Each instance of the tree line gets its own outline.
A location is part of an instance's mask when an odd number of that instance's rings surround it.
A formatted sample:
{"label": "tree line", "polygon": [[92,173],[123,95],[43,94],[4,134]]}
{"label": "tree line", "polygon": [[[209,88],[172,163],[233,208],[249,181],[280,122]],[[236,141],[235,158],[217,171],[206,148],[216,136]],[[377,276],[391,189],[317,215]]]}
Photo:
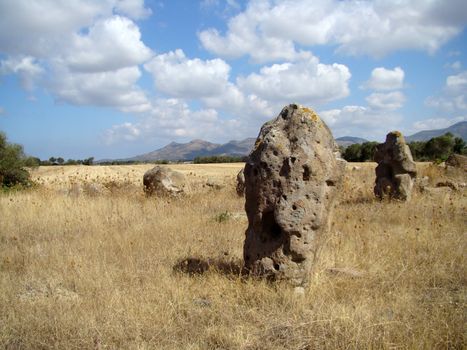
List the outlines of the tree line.
{"label": "tree line", "polygon": [[[452,153],[461,154],[467,154],[466,142],[462,138],[456,137],[450,133],[443,134],[445,135],[432,138],[427,141],[416,141],[408,143],[413,157],[415,161],[430,161],[441,162],[446,160]],[[373,161],[373,156],[376,150],[377,142],[365,142],[361,144],[353,144],[345,148],[341,148],[341,152],[344,159],[349,162],[358,162]]]}
{"label": "tree line", "polygon": [[247,157],[245,156],[242,157],[238,156],[233,156],[215,155],[213,156],[199,156],[194,158],[193,163],[196,164],[218,163],[228,163],[245,162]]}
{"label": "tree line", "polygon": [[55,165],[93,165],[94,163],[94,157],[90,157],[85,159],[69,159],[65,161],[64,158],[60,157],[51,157],[47,160],[41,160],[38,158],[33,158],[36,160],[37,164],[42,166]]}
{"label": "tree line", "polygon": [[[4,133],[0,132],[0,188],[7,188],[19,185],[29,187],[31,184],[28,168],[36,167],[40,165],[75,165],[79,164],[88,165],[93,165],[94,161],[93,157],[81,160],[68,159],[67,161],[60,157],[52,157],[47,160],[43,161],[38,158],[26,156],[22,146],[17,144],[9,143]],[[467,154],[467,149],[465,141],[461,138],[457,137],[450,133],[447,133],[441,136],[433,138],[426,142],[418,141],[408,143],[415,161],[432,161],[441,162],[445,160],[453,153],[462,154]],[[378,142],[366,142],[361,144],[353,144],[341,150],[344,159],[350,162],[359,162],[372,161]],[[193,163],[197,164],[210,163],[222,163],[245,162],[248,157],[222,156],[202,156],[194,158]],[[134,164],[140,162],[126,161],[111,161],[103,164]],[[168,161],[162,160],[149,163],[164,164],[170,163]]]}

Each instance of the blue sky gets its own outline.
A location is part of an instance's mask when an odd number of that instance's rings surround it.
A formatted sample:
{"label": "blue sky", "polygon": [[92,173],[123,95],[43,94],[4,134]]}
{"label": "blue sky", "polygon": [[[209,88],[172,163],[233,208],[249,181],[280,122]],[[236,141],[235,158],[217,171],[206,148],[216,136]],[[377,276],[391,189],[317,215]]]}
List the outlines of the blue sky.
{"label": "blue sky", "polygon": [[10,141],[23,144],[27,153],[45,159],[52,156],[68,158],[122,158],[152,151],[172,141],[185,142],[198,138],[220,143],[257,136],[260,126],[278,114],[284,105],[295,102],[314,108],[331,128],[335,137],[350,135],[380,141],[388,131],[397,129],[408,135],[423,129],[442,128],[467,119],[467,7],[462,0],[339,1],[335,0],[173,0],[169,1],[155,0],[0,0],[0,130],[6,133]]}

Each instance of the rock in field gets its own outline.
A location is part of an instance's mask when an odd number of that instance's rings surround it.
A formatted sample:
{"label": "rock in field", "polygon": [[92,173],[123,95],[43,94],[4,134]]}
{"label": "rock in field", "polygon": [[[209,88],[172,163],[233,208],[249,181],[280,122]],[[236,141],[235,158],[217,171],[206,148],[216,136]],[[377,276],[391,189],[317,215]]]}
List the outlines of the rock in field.
{"label": "rock in field", "polygon": [[240,196],[244,196],[245,188],[245,183],[244,168],[242,168],[237,175],[236,180],[236,191],[239,197]]}
{"label": "rock in field", "polygon": [[157,166],[147,171],[144,175],[143,180],[144,190],[147,195],[170,196],[175,196],[180,194],[184,191],[185,183],[185,176],[178,172],[172,170],[166,167]]}
{"label": "rock in field", "polygon": [[388,133],[385,142],[377,146],[374,158],[378,165],[376,168],[376,178],[374,190],[375,195],[380,198],[387,197],[403,200],[410,200],[416,174],[416,165],[412,158],[410,149],[401,133],[397,131]]}
{"label": "rock in field", "polygon": [[466,172],[467,170],[467,156],[457,154],[453,154],[449,156],[445,163],[446,166],[449,166],[457,168],[464,169]]}
{"label": "rock in field", "polygon": [[335,196],[342,180],[346,162],[340,158],[337,146],[329,129],[314,111],[299,105],[292,104],[285,107],[277,117],[263,125],[254,148],[244,169],[246,202],[245,207],[249,223],[244,244],[244,261],[246,270],[253,275],[264,276],[272,280],[288,280],[292,286],[302,286],[307,284],[313,263],[322,237],[327,231]]}

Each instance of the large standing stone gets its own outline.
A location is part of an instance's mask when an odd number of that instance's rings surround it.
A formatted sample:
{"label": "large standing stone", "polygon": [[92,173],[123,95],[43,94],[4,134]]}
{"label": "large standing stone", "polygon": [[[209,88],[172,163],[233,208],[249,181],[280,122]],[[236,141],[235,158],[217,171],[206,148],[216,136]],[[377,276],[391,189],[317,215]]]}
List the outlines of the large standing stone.
{"label": "large standing stone", "polygon": [[387,134],[385,143],[379,144],[376,149],[374,159],[379,164],[376,168],[376,178],[374,190],[375,195],[380,198],[386,197],[404,200],[410,199],[416,174],[416,165],[412,157],[410,149],[401,133],[396,130]]}
{"label": "large standing stone", "polygon": [[264,124],[259,134],[254,148],[244,169],[246,202],[245,207],[249,222],[244,245],[244,253],[245,269],[255,275],[265,276],[273,280],[288,280],[293,286],[302,286],[307,284],[320,239],[327,230],[334,199],[345,169],[345,161],[339,158],[338,148],[329,129],[314,111],[299,105],[292,104],[285,107],[275,119]]}
{"label": "large standing stone", "polygon": [[143,180],[144,190],[147,195],[172,196],[176,196],[184,191],[185,183],[185,176],[178,172],[172,170],[166,167],[157,166],[147,171],[144,175]]}

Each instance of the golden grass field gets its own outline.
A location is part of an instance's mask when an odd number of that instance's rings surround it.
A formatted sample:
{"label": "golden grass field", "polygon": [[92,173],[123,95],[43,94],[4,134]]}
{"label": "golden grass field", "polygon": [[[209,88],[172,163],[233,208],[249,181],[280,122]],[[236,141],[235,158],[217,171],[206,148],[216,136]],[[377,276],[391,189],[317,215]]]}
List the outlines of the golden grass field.
{"label": "golden grass field", "polygon": [[[33,178],[39,184],[32,190],[0,194],[0,347],[6,349],[326,349],[466,349],[467,285],[466,262],[467,224],[465,187],[458,191],[416,192],[409,203],[378,201],[372,195],[375,163],[349,164],[330,230],[313,273],[312,283],[301,296],[285,285],[250,279],[212,268],[206,273],[192,276],[173,269],[180,260],[190,257],[240,264],[247,221],[243,211],[244,200],[235,194],[235,175],[243,164],[211,165],[169,165],[188,176],[188,194],[179,199],[146,198],[142,189],[142,176],[152,165],[118,166],[71,166],[41,167],[33,171]],[[446,177],[465,182],[465,172],[449,174],[437,166],[418,164],[420,174],[430,176],[432,183]],[[204,184],[210,179],[225,185],[217,190]],[[330,268],[341,268],[359,273],[331,273]]]}

